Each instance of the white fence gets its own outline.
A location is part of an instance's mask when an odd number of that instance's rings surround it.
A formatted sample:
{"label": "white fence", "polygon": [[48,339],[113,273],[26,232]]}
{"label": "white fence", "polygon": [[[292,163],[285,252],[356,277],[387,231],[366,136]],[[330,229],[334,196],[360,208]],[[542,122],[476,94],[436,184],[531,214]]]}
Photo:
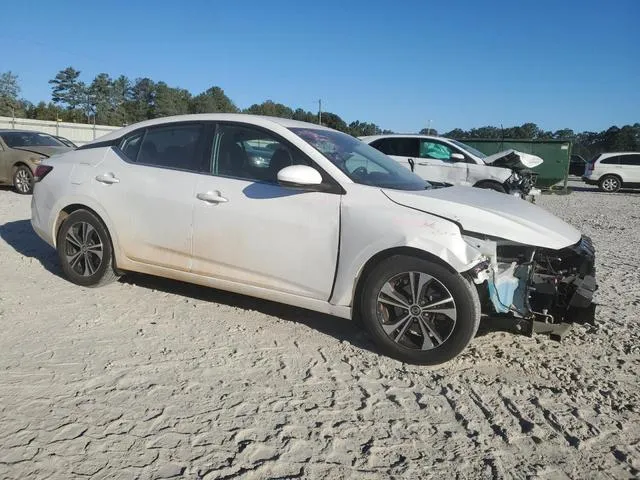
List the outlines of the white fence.
{"label": "white fence", "polygon": [[23,130],[38,131],[67,138],[76,144],[81,145],[110,132],[116,130],[120,127],[62,122],[6,117],[0,116],[0,129],[18,129]]}

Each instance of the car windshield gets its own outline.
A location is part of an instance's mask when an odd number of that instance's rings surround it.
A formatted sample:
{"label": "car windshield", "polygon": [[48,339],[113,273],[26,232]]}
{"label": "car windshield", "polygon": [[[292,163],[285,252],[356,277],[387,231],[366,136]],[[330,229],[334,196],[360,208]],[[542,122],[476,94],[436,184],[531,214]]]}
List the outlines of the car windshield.
{"label": "car windshield", "polygon": [[351,136],[340,132],[330,130],[307,128],[290,128],[290,130],[307,142],[333,163],[352,180],[356,183],[384,188],[403,190],[422,190],[432,187],[429,183],[378,150]]}
{"label": "car windshield", "polygon": [[16,148],[34,146],[64,146],[64,144],[60,142],[53,137],[44,133],[34,132],[5,132],[0,135],[9,148]]}
{"label": "car windshield", "polygon": [[71,141],[68,139],[64,137],[54,136],[55,140],[56,139],[68,147],[77,148],[77,145],[76,145]]}
{"label": "car windshield", "polygon": [[458,141],[452,139],[448,139],[450,142],[469,153],[481,159],[483,159],[487,157],[487,155],[472,147],[468,145]]}

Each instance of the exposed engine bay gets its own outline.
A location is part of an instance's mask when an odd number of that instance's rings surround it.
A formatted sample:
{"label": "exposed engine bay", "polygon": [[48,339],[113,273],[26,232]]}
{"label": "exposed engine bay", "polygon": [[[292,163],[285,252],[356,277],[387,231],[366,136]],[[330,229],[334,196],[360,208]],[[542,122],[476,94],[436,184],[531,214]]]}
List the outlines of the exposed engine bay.
{"label": "exposed engine bay", "polygon": [[532,202],[535,202],[535,198],[540,192],[539,190],[534,188],[537,178],[537,174],[530,170],[524,169],[526,170],[514,171],[510,177],[504,182],[503,186],[506,192]]}
{"label": "exposed engine bay", "polygon": [[509,317],[518,322],[519,329],[532,334],[535,322],[551,325],[578,323],[593,323],[595,314],[595,306],[592,300],[597,287],[595,275],[595,250],[589,237],[583,236],[579,242],[569,247],[558,250],[534,247],[501,240],[480,239],[472,237],[474,242],[489,259],[474,269],[475,279],[483,306],[483,313],[493,316]]}

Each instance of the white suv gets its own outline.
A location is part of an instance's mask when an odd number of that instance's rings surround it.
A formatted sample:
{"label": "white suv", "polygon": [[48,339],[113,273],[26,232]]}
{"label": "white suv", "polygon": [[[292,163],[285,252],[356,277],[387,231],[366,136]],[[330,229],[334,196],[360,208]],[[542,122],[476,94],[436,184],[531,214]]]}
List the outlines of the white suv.
{"label": "white suv", "polygon": [[600,189],[605,192],[617,192],[622,186],[640,188],[640,152],[614,152],[600,154],[587,164],[582,178],[585,183],[592,185],[598,185]]}
{"label": "white suv", "polygon": [[544,163],[540,157],[510,149],[488,156],[468,145],[450,138],[421,135],[403,134],[392,134],[361,137],[359,139],[386,154],[435,186],[459,185],[490,189],[527,199],[533,202],[540,190],[534,188],[535,178],[531,168]]}

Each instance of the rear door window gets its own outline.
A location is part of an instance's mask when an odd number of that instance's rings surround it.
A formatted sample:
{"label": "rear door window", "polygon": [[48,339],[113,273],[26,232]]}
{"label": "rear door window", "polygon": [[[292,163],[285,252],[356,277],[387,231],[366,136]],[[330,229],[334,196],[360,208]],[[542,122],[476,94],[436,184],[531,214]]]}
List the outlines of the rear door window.
{"label": "rear door window", "polygon": [[149,128],[144,131],[125,138],[119,148],[131,161],[139,164],[197,172],[206,172],[209,163],[205,161],[204,144],[205,128],[203,124],[192,123],[190,124],[172,124]]}
{"label": "rear door window", "polygon": [[372,143],[371,146],[372,146],[387,155],[409,157],[417,157],[419,150],[419,138],[403,137],[395,137],[393,138],[389,138],[381,139]]}

